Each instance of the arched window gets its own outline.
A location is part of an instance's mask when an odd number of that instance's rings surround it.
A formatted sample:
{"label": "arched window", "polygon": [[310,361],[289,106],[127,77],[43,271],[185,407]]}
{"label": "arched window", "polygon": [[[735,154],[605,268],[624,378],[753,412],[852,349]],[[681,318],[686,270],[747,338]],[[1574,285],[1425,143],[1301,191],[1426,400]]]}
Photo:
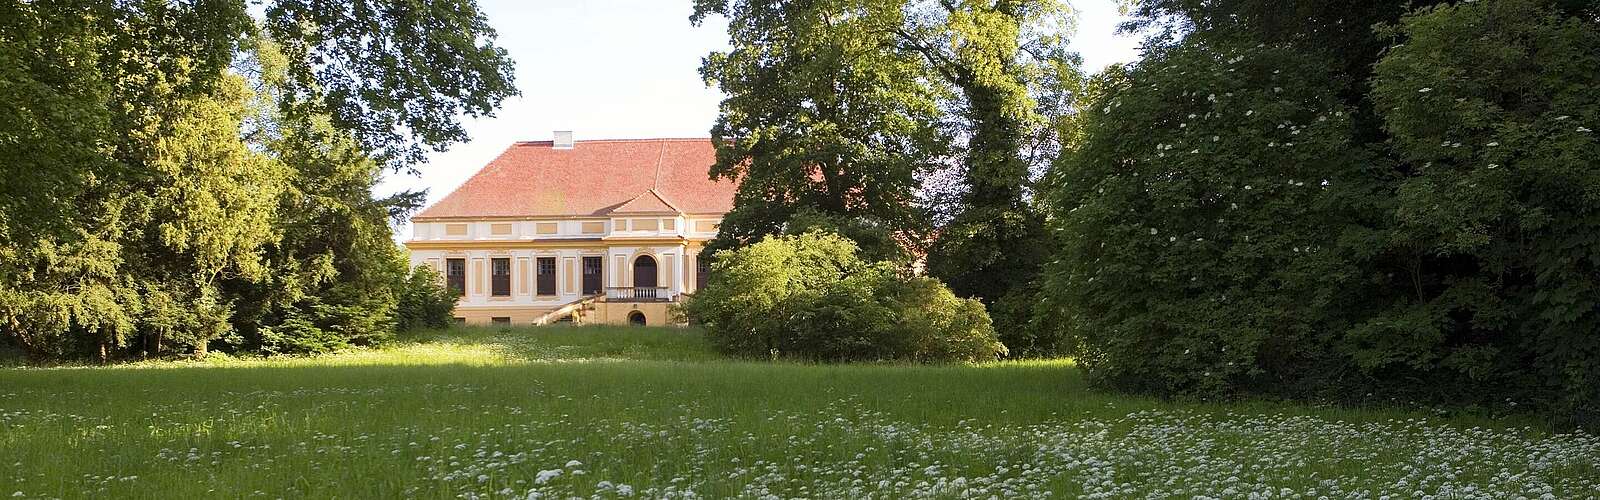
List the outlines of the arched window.
{"label": "arched window", "polygon": [[635,326],[646,326],[647,322],[645,314],[640,311],[632,311],[628,317],[629,324]]}
{"label": "arched window", "polygon": [[640,255],[633,264],[634,282],[634,288],[653,288],[658,286],[657,275],[657,264],[655,259],[649,255]]}

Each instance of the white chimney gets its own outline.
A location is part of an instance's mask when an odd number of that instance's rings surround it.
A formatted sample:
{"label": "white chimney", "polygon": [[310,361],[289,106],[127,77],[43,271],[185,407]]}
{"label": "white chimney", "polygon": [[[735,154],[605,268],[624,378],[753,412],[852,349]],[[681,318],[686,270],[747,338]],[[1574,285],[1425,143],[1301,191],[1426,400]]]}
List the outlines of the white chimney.
{"label": "white chimney", "polygon": [[564,131],[559,131],[554,131],[553,147],[556,149],[572,149],[574,145],[573,131],[568,130]]}

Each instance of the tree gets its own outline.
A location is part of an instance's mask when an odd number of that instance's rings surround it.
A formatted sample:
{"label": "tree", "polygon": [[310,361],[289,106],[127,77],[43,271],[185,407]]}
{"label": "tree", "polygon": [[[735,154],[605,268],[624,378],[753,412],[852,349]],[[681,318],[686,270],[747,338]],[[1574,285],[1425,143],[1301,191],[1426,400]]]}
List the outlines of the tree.
{"label": "tree", "polygon": [[0,2],[0,88],[9,97],[0,107],[0,151],[9,156],[0,179],[0,330],[38,359],[88,355],[104,360],[122,353],[205,352],[212,339],[236,337],[271,309],[314,311],[317,326],[347,341],[381,337],[393,326],[394,287],[405,280],[406,269],[390,239],[386,219],[415,206],[416,193],[374,201],[369,190],[384,169],[407,169],[425,148],[439,148],[461,139],[458,116],[485,114],[510,93],[510,62],[492,45],[493,35],[470,2],[326,4],[319,2],[269,2],[258,20],[243,2],[99,2],[93,1]]}
{"label": "tree", "polygon": [[[926,253],[929,273],[947,281],[960,296],[978,296],[990,306],[1012,292],[1012,303],[1025,302],[1049,246],[1040,216],[1029,201],[1029,190],[1037,168],[1060,148],[1062,117],[1072,114],[1070,90],[1078,79],[1076,59],[1064,49],[1070,22],[1065,6],[1050,0],[1013,0],[950,2],[873,0],[805,2],[697,1],[695,23],[712,13],[729,16],[732,51],[709,56],[701,73],[729,94],[712,135],[719,141],[719,157],[713,175],[742,181],[741,191],[712,249],[735,247],[781,231],[802,207],[888,229],[912,254]],[[1026,319],[1006,315],[1001,331],[1015,331]]]}
{"label": "tree", "polygon": [[903,241],[918,241],[926,231],[928,217],[915,200],[918,173],[931,170],[946,153],[947,135],[939,128],[939,102],[945,89],[927,80],[923,65],[895,47],[896,34],[890,29],[904,23],[898,1],[848,0],[805,3],[766,1],[732,2],[699,1],[691,21],[697,23],[713,13],[729,17],[730,51],[709,54],[700,72],[727,94],[712,133],[718,152],[711,176],[740,182],[733,209],[725,216],[710,250],[736,247],[760,241],[761,236],[780,233],[801,212],[879,227]]}
{"label": "tree", "polygon": [[[952,190],[960,199],[948,208],[950,221],[940,228],[927,256],[928,273],[946,281],[960,295],[978,297],[991,307],[1003,300],[1014,302],[1031,300],[1030,287],[1050,249],[1042,218],[1028,200],[1033,174],[1029,140],[1053,129],[1048,120],[1056,115],[1043,114],[1035,95],[1057,94],[1076,78],[1076,61],[1063,48],[1068,30],[1065,6],[1052,1],[1034,0],[920,2],[908,27],[900,30],[900,42],[922,57],[933,73],[957,90],[958,98],[949,103],[964,138],[958,188]],[[996,308],[998,329],[1006,335],[1025,327],[1026,315],[1011,314],[1012,307]],[[1051,113],[1071,113],[1069,108],[1045,106]]]}

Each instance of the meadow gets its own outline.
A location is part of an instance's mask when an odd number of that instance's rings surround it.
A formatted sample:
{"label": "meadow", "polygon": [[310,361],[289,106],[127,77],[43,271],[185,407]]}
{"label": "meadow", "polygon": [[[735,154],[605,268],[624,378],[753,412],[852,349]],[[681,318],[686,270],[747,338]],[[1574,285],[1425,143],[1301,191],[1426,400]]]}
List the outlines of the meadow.
{"label": "meadow", "polygon": [[0,368],[0,497],[245,498],[415,497],[420,498],[789,498],[1128,498],[1580,498],[1600,495],[1600,438],[1586,433],[1557,433],[1523,422],[1399,410],[1347,409],[1267,402],[1201,403],[1172,402],[1094,392],[1066,360],[953,366],[819,365],[728,360],[714,353],[693,329],[582,327],[537,328],[461,328],[384,347],[315,357],[140,362],[111,367]]}

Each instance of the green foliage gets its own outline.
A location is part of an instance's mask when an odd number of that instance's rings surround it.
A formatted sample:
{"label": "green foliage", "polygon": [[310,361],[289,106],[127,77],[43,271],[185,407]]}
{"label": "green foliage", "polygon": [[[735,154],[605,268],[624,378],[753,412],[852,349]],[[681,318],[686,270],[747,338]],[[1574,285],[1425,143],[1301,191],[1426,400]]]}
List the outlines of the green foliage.
{"label": "green foliage", "polygon": [[[946,282],[959,295],[978,298],[991,307],[1000,302],[1015,304],[1031,300],[1027,294],[1051,248],[1041,216],[1027,198],[1036,160],[1027,152],[1055,150],[1062,139],[1056,121],[1071,108],[1035,100],[1035,96],[1070,101],[1063,93],[1079,78],[1075,59],[1064,50],[1067,6],[1051,0],[1015,0],[1011,1],[944,3],[919,9],[906,42],[925,58],[931,69],[956,90],[959,97],[949,104],[966,140],[960,153],[961,165],[957,187],[944,189],[956,193],[958,201],[945,208],[950,220],[940,228],[926,255],[929,274]],[[1016,306],[990,310],[1002,331],[1021,331],[1028,316],[1012,316]]]}
{"label": "green foliage", "polygon": [[1568,417],[1600,423],[1600,368],[1593,360],[1600,355],[1600,168],[1600,25],[1592,15],[1569,15],[1549,3],[1531,0],[1508,0],[1419,10],[1382,32],[1398,42],[1376,66],[1372,94],[1394,153],[1407,164],[1408,174],[1396,184],[1394,245],[1413,258],[1416,297],[1397,304],[1352,332],[1347,342],[1355,363],[1366,371],[1417,371],[1458,384],[1487,384],[1498,392],[1552,406]]}
{"label": "green foliage", "polygon": [[948,134],[941,130],[939,102],[947,91],[927,78],[926,68],[911,54],[894,48],[897,33],[880,28],[905,23],[899,1],[859,0],[797,4],[759,0],[746,2],[697,2],[694,22],[713,14],[728,15],[731,50],[707,55],[700,73],[727,95],[711,132],[718,150],[711,176],[740,182],[733,209],[723,218],[715,248],[734,248],[759,241],[762,236],[778,233],[804,210],[835,220],[863,220],[913,242],[926,232],[928,216],[916,203],[917,175],[933,169],[947,151]]}
{"label": "green foliage", "polygon": [[[242,350],[296,343],[281,339],[338,337],[306,344],[371,343],[392,333],[397,295],[408,272],[386,222],[416,205],[414,192],[374,201],[371,190],[386,166],[399,167],[420,147],[440,147],[458,139],[457,115],[483,114],[509,92],[509,65],[471,4],[442,4],[420,12],[410,4],[339,11],[323,5],[268,1],[262,26],[243,2],[67,2],[0,2],[0,144],[5,170],[0,177],[0,332],[37,359],[204,353],[214,344]],[[317,21],[288,27],[282,20]],[[393,35],[404,42],[375,43]]]}
{"label": "green foliage", "polygon": [[750,357],[784,356],[827,361],[980,361],[1004,354],[1006,348],[996,340],[986,312],[978,301],[958,298],[935,279],[904,276],[893,263],[861,261],[854,242],[834,234],[813,232],[797,236],[770,236],[753,245],[719,254],[709,282],[682,306],[689,319],[706,328],[709,340],[723,352]]}
{"label": "green foliage", "polygon": [[[1553,421],[1595,423],[1600,373],[1589,360],[1600,350],[1600,238],[1594,158],[1600,157],[1600,30],[1589,14],[1539,0],[1507,0],[1422,8],[1405,15],[1389,4],[1353,9],[1300,6],[1287,12],[1312,12],[1297,19],[1254,2],[1148,2],[1145,12],[1173,13],[1194,23],[1191,34],[1158,33],[1139,64],[1110,70],[1093,81],[1080,145],[1064,155],[1052,172],[1046,199],[1062,250],[1048,268],[1034,322],[1060,325],[1056,334],[1097,382],[1127,390],[1206,397],[1256,393],[1353,399],[1399,397],[1455,404],[1510,405],[1552,410]],[[1357,21],[1392,22],[1375,32],[1325,28]]]}
{"label": "green foliage", "polygon": [[445,287],[443,277],[429,266],[419,266],[414,268],[400,291],[396,308],[397,329],[401,332],[426,329],[442,329],[453,325],[453,312],[459,297],[456,292]]}
{"label": "green foliage", "polygon": [[908,261],[910,257],[906,252],[907,244],[902,241],[903,234],[897,234],[887,225],[872,219],[834,216],[822,211],[806,208],[797,211],[784,226],[783,234],[797,236],[816,231],[838,234],[850,240],[857,246],[859,255],[863,260],[871,262],[886,261],[901,263]]}
{"label": "green foliage", "polygon": [[[695,2],[694,23],[711,14],[728,16],[731,50],[708,55],[701,72],[728,95],[712,133],[718,141],[718,160],[712,176],[741,181],[740,192],[711,249],[730,249],[757,242],[761,236],[825,226],[855,240],[873,257],[889,255],[883,243],[892,243],[912,254],[922,254],[931,235],[938,235],[928,259],[930,273],[947,281],[961,296],[977,296],[989,303],[1031,282],[1048,251],[1041,217],[1025,199],[1035,164],[1060,147],[1061,118],[1070,113],[1067,95],[1078,79],[1077,61],[1064,50],[1070,22],[1066,6],[1056,1],[944,2],[893,0],[794,2],[708,0]],[[837,222],[815,226],[815,217]]]}
{"label": "green foliage", "polygon": [[1317,352],[1317,336],[1339,318],[1347,301],[1333,292],[1356,283],[1360,275],[1340,249],[1344,238],[1363,238],[1354,209],[1367,203],[1357,179],[1367,160],[1350,140],[1349,110],[1336,98],[1337,76],[1318,64],[1305,64],[1303,55],[1289,46],[1267,46],[1233,49],[1193,42],[1151,53],[1130,71],[1111,71],[1096,80],[1094,104],[1084,118],[1085,143],[1057,165],[1053,206],[1064,208],[1055,225],[1064,247],[1044,286],[1065,317],[1058,328],[1080,346],[1077,359],[1096,380],[1132,390],[1214,396],[1277,382],[1262,375],[1267,366],[1293,366]]}
{"label": "green foliage", "polygon": [[290,95],[317,95],[318,110],[328,115],[338,129],[348,131],[359,141],[361,150],[394,168],[409,168],[422,160],[425,152],[468,139],[459,121],[461,117],[491,116],[500,101],[517,93],[513,83],[513,64],[505,50],[493,45],[496,34],[473,0],[326,2],[310,0],[273,0],[266,3],[263,31],[279,43],[290,62],[284,82]]}

